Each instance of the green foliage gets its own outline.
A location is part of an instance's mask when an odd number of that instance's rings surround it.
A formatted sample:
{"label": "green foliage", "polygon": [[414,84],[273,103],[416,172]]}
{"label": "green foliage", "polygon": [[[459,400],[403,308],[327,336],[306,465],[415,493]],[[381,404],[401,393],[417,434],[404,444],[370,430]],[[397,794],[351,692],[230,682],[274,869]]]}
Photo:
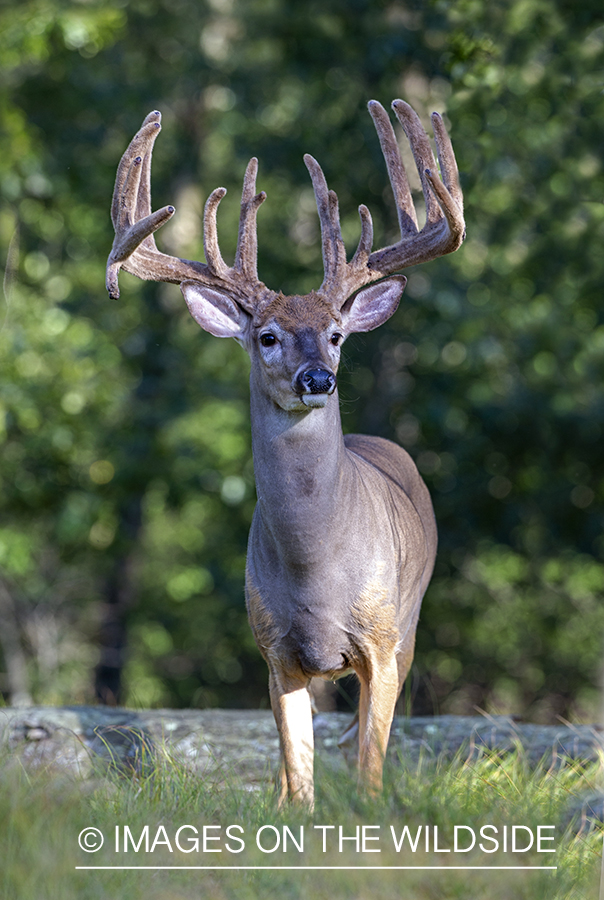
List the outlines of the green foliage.
{"label": "green foliage", "polygon": [[594,716],[603,634],[602,439],[604,173],[600,154],[604,99],[604,19],[599,5],[535,0],[436,0],[429,4],[271,0],[135,0],[131,2],[26,0],[0,4],[0,242],[7,275],[0,345],[0,434],[2,442],[0,564],[17,609],[35,698],[43,703],[88,699],[107,588],[118,572],[127,584],[119,611],[127,626],[126,697],[130,703],[253,705],[267,702],[265,669],[246,625],[242,588],[246,535],[255,501],[247,409],[247,364],[240,347],[202,334],[187,314],[177,289],[122,277],[122,299],[107,301],[102,270],[112,240],[108,210],[117,159],[148,110],[160,108],[165,120],[154,158],[154,206],[174,202],[179,213],[160,235],[163,246],[181,256],[202,259],[200,215],[205,197],[219,183],[230,189],[220,211],[221,245],[227,259],[234,250],[241,174],[251,154],[260,159],[259,185],[269,196],[259,215],[259,275],[273,288],[301,292],[321,281],[318,220],[301,153],[315,154],[340,198],[343,232],[351,249],[358,238],[357,204],[367,202],[376,222],[376,246],[395,240],[395,219],[380,151],[364,103],[403,96],[425,117],[434,108],[447,113],[466,196],[468,238],[460,252],[412,272],[400,311],[386,326],[349,344],[341,386],[345,428],[392,436],[410,449],[433,493],[440,535],[440,558],[420,621],[414,683],[416,710],[469,711],[474,704],[538,717]]}

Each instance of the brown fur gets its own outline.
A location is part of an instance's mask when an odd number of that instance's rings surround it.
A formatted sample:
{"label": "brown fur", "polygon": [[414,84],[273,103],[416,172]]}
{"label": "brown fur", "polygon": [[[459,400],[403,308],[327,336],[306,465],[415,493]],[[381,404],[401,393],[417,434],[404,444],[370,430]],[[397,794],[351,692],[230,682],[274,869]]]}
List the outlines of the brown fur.
{"label": "brown fur", "polygon": [[314,330],[323,330],[329,327],[334,320],[339,321],[339,316],[332,306],[316,292],[313,291],[303,296],[287,296],[281,293],[275,296],[263,310],[259,321],[255,323],[256,327],[261,327],[265,323],[274,318],[277,323],[285,330],[292,333],[302,328],[308,327]]}
{"label": "brown fur", "polygon": [[271,614],[264,603],[261,594],[254,584],[248,572],[246,572],[246,597],[248,616],[254,637],[260,651],[266,660],[270,649],[277,644],[279,637],[279,632]]}
{"label": "brown fur", "polygon": [[396,611],[392,603],[388,603],[387,590],[380,584],[379,577],[367,585],[351,608],[351,615],[355,628],[355,634],[358,638],[359,648],[364,655],[374,656],[378,664],[385,661],[393,655],[399,638],[399,630]]}

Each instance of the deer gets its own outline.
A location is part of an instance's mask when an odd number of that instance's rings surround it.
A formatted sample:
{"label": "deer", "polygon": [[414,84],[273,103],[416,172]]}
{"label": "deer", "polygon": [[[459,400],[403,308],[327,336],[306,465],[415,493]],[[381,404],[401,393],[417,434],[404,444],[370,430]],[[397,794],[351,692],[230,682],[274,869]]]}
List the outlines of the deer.
{"label": "deer", "polygon": [[371,795],[382,790],[384,761],[397,700],[412,663],[420,606],[434,567],[438,534],[430,495],[410,455],[399,445],[377,436],[343,434],[337,388],[337,375],[342,345],[349,335],[377,329],[395,313],[407,280],[400,270],[456,251],[465,237],[463,202],[454,150],[440,114],[431,114],[440,175],[428,136],[416,112],[400,98],[391,104],[408,140],[422,184],[426,221],[421,230],[390,114],[375,100],[368,104],[384,157],[398,217],[401,238],[394,244],[373,251],[373,221],[366,205],[358,206],[362,233],[350,262],[342,239],[337,194],[329,188],[319,163],[308,154],[303,157],[311,178],[320,222],[324,276],[320,289],[301,296],[269,290],[257,275],[257,212],[267,193],[256,193],[257,159],[252,157],[244,175],[235,263],[228,267],[220,252],[217,234],[217,208],[227,189],[215,188],[205,204],[203,223],[204,263],[171,256],[158,250],[153,234],[175,214],[173,205],[151,212],[151,155],[162,122],[159,111],[149,113],[119,162],[111,210],[116,236],[107,263],[106,285],[110,298],[119,299],[118,273],[122,269],[142,279],[179,284],[190,313],[202,329],[219,338],[234,338],[250,355],[250,418],[257,501],[249,534],[244,591],[249,621],[257,645],[268,667],[270,701],[279,735],[281,756],[279,799],[313,808],[313,728],[310,684],[313,677],[330,680],[355,672],[360,682],[359,710],[340,743],[358,744],[358,782]]}

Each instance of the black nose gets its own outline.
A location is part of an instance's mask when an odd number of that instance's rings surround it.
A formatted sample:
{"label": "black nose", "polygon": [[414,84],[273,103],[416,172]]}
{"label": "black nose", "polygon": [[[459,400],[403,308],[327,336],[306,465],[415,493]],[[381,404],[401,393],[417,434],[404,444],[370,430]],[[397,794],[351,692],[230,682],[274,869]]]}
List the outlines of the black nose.
{"label": "black nose", "polygon": [[336,382],[334,374],[326,369],[317,368],[306,370],[299,374],[297,380],[299,389],[301,393],[306,393],[317,394],[324,393],[331,394],[335,388]]}

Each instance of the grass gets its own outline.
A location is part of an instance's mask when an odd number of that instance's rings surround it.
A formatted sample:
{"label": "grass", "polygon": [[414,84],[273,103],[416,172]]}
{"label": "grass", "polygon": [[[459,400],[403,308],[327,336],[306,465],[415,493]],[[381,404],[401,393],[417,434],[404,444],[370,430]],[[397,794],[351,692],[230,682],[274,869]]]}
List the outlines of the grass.
{"label": "grass", "polygon": [[[45,772],[28,773],[14,758],[6,758],[0,783],[0,897],[4,900],[140,900],[258,900],[304,900],[311,895],[318,900],[408,900],[460,898],[475,900],[564,900],[597,900],[603,834],[598,829],[578,836],[563,828],[570,801],[594,789],[598,767],[583,768],[567,760],[549,769],[530,770],[521,753],[469,762],[460,756],[452,762],[421,760],[419,764],[388,768],[383,796],[373,800],[358,792],[351,775],[317,766],[317,806],[312,814],[290,807],[279,811],[273,790],[246,791],[234,775],[211,785],[165,754],[134,777],[102,774],[88,783]],[[75,869],[84,865],[181,866],[351,866],[351,870],[89,871]],[[542,845],[556,852],[510,852],[513,825],[523,842],[541,826],[558,826],[541,833],[556,840]],[[388,870],[388,866],[453,866],[557,866],[556,871],[472,870]],[[106,840],[99,853],[86,853],[78,847],[78,834],[91,826],[101,830]],[[499,852],[454,852],[455,825],[465,847],[473,832],[486,849],[495,847],[487,838],[500,838]],[[398,842],[405,825],[417,845],[414,853],[407,840],[399,853],[395,849],[391,827]],[[139,850],[122,849],[126,824]],[[507,827],[508,851],[502,853],[503,827]],[[119,827],[120,851],[115,851],[115,827]],[[359,841],[344,840],[340,851],[339,836],[356,838],[358,826]],[[176,847],[176,833],[182,825],[179,840],[185,854]],[[363,870],[359,866],[380,866],[382,871]],[[264,852],[255,844],[259,829]],[[425,848],[426,826],[430,836],[429,852]],[[191,841],[199,836],[199,852]],[[435,827],[439,853],[434,849]],[[303,840],[303,853],[295,846]]]}

